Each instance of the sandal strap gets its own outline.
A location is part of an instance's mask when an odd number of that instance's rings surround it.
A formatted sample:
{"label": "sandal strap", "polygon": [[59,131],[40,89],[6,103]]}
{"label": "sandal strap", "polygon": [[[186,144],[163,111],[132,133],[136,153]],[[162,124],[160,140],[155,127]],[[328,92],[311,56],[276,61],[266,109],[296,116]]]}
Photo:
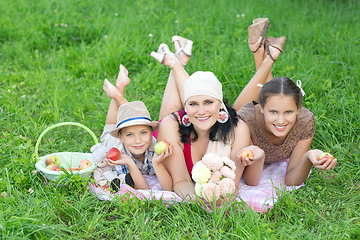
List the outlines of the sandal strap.
{"label": "sandal strap", "polygon": [[179,55],[179,54],[181,51],[185,54],[186,54],[183,50],[183,48],[181,47],[175,52],[175,56],[177,57],[181,64],[185,66],[186,65],[181,59]]}
{"label": "sandal strap", "polygon": [[164,58],[166,54],[170,55],[172,60],[172,62],[170,66],[169,67],[169,68],[173,68],[174,64],[175,66],[175,61],[174,54],[171,52],[164,52]]}
{"label": "sandal strap", "polygon": [[265,37],[266,32],[269,27],[270,27],[270,23],[267,23],[262,30],[261,35],[259,35],[263,38],[262,39],[258,47],[255,51],[252,51],[252,53],[256,53],[261,47],[263,44]]}

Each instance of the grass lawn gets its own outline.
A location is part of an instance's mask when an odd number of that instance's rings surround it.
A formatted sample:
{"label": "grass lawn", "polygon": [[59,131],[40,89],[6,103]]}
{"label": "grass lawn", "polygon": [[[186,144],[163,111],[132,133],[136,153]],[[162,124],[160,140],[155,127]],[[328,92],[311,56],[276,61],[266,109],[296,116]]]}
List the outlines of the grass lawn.
{"label": "grass lawn", "polygon": [[[80,0],[2,0],[0,4],[0,170],[0,238],[6,239],[274,239],[360,239],[360,113],[359,109],[360,97],[360,2],[356,0],[283,1],[271,0],[235,1],[196,1],[134,0],[130,1]],[[266,36],[287,38],[283,52],[273,67],[273,76],[288,76],[295,81],[300,79],[306,94],[303,105],[314,113],[316,120],[316,130],[312,147],[331,152],[339,159],[335,170],[324,172],[314,169],[303,187],[296,191],[282,195],[273,210],[263,215],[250,210],[245,212],[231,207],[228,213],[205,213],[200,207],[184,203],[168,207],[160,202],[142,202],[100,201],[86,191],[86,182],[77,178],[66,179],[60,184],[46,185],[40,174],[34,174],[35,162],[33,155],[39,135],[48,127],[59,122],[79,122],[88,127],[99,137],[104,125],[109,99],[101,88],[106,77],[114,84],[120,63],[128,68],[132,82],[126,90],[127,100],[144,100],[154,120],[158,118],[161,101],[169,70],[149,56],[150,51],[156,51],[161,42],[167,43],[173,52],[172,35],[179,35],[194,40],[193,55],[186,68],[190,74],[198,70],[213,71],[223,84],[225,97],[232,103],[255,71],[255,65],[247,44],[248,36],[247,27],[257,17],[269,17],[271,25]],[[74,126],[64,126],[47,133],[43,138],[39,150],[39,155],[62,151],[88,152],[94,141],[86,131]]]}

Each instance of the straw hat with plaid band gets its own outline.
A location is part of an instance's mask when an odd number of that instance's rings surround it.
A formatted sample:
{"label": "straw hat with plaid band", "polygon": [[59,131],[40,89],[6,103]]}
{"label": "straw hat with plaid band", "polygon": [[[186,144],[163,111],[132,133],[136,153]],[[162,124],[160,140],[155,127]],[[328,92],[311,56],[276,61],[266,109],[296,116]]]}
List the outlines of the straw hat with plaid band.
{"label": "straw hat with plaid band", "polygon": [[159,124],[160,123],[156,121],[152,121],[149,113],[144,103],[140,101],[134,101],[122,105],[119,107],[117,117],[117,124],[115,129],[110,132],[110,135],[116,138],[118,138],[118,131],[123,128],[126,127],[137,125],[146,125],[152,127],[152,130],[155,131],[157,130]]}

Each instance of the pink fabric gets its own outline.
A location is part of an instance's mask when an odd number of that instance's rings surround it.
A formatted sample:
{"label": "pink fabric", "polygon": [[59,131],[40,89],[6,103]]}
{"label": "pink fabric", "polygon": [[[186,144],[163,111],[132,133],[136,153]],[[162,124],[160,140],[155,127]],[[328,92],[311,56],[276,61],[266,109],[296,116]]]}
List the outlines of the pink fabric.
{"label": "pink fabric", "polygon": [[[303,185],[291,187],[284,185],[284,178],[288,162],[288,158],[286,160],[268,165],[264,168],[262,176],[258,186],[247,186],[242,178],[239,184],[239,192],[236,200],[240,202],[244,201],[250,208],[257,212],[266,213],[272,208],[277,201],[277,191],[284,192],[284,190],[291,191],[301,187]],[[126,185],[122,185],[119,192],[115,194],[116,195],[90,184],[90,191],[100,199],[103,200],[111,200],[116,196],[121,198],[124,193],[130,193],[130,197],[136,197],[143,200],[150,199],[162,200],[164,202],[171,203],[183,201],[175,192],[167,191],[162,191],[156,176],[150,176],[146,175],[145,178],[149,185],[150,190],[136,190]],[[205,210],[211,211],[211,207],[207,206]]]}

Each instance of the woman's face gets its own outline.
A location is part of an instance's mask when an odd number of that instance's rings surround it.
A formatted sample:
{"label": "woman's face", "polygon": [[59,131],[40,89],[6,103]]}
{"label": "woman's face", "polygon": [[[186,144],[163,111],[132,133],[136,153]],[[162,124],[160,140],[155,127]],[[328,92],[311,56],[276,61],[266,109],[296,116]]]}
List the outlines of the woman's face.
{"label": "woman's face", "polygon": [[294,98],[291,96],[283,95],[275,95],[269,98],[266,103],[264,107],[261,107],[261,111],[264,115],[265,126],[267,130],[277,137],[286,137],[294,126],[299,110],[296,105]]}
{"label": "woman's face", "polygon": [[217,121],[221,105],[221,102],[217,99],[213,97],[206,95],[199,95],[188,98],[185,105],[185,110],[190,120],[194,127],[198,131],[208,131]]}

